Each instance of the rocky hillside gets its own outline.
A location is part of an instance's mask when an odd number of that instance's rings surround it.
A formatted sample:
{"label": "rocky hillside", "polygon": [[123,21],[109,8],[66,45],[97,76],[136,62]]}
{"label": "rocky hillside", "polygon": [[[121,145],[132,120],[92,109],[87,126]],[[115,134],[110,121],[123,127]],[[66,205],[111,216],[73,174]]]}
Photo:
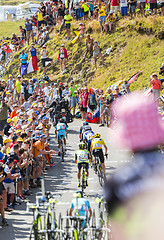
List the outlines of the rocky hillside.
{"label": "rocky hillside", "polygon": [[[98,68],[95,72],[93,58],[88,56],[85,60],[83,59],[85,51],[85,39],[80,42],[77,42],[73,45],[68,41],[66,39],[65,31],[59,36],[59,28],[55,27],[50,35],[52,39],[46,43],[49,54],[54,59],[55,65],[55,71],[48,67],[47,73],[52,81],[57,81],[69,82],[72,78],[80,85],[84,85],[96,87],[106,88],[112,84],[120,80],[127,80],[138,71],[143,71],[138,80],[131,85],[131,89],[142,89],[149,86],[149,77],[154,72],[158,72],[161,65],[164,60],[164,18],[157,16],[150,17],[144,18],[137,18],[133,20],[126,19],[122,19],[116,23],[111,35],[101,34],[98,22],[94,20],[86,23],[86,34],[90,33],[93,39],[99,41],[102,52],[105,56],[105,65],[101,65],[101,60],[98,60]],[[68,52],[68,57],[69,59],[67,63],[68,72],[63,75],[60,72],[60,65],[57,60],[58,54],[58,49],[62,43],[64,43]],[[14,75],[18,75],[19,56],[20,52],[15,54],[13,61],[9,67],[8,72],[12,72]],[[39,78],[43,73],[42,69],[41,67],[37,74],[30,74],[26,76],[26,78],[35,77]],[[72,25],[72,40],[75,36],[74,31],[78,29],[78,24],[74,22]],[[112,45],[112,52],[106,55],[106,50]],[[41,66],[41,62],[39,62],[39,66]],[[37,51],[40,51],[39,47]],[[28,50],[27,45],[26,48]]]}

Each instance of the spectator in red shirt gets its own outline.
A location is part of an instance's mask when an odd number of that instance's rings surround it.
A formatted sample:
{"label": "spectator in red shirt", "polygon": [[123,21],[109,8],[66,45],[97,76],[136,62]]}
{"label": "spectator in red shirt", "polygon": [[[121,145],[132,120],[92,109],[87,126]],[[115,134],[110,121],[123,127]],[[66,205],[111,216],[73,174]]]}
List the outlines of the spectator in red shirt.
{"label": "spectator in red shirt", "polygon": [[[60,60],[60,61],[61,72],[62,74],[65,69],[65,64],[66,58],[68,60],[67,50],[65,48],[64,44],[61,44],[61,48],[59,50],[58,60]],[[64,64],[64,68],[63,66]]]}
{"label": "spectator in red shirt", "polygon": [[111,6],[111,10],[115,13],[116,16],[119,10],[119,0],[113,0],[110,2],[112,2]]}
{"label": "spectator in red shirt", "polygon": [[157,74],[155,73],[154,72],[150,78],[150,83],[152,86],[152,93],[153,99],[156,103],[158,106],[159,102],[160,92],[162,90],[162,86],[161,81],[157,78]]}

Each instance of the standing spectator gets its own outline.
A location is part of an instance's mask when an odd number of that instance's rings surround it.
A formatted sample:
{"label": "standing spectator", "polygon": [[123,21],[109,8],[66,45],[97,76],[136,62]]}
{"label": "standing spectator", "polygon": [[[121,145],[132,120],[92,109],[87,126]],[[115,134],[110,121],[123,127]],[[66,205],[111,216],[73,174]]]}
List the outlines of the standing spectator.
{"label": "standing spectator", "polygon": [[74,0],[74,5],[75,13],[76,21],[80,20],[80,8],[79,1],[77,0],[75,2]]}
{"label": "standing spectator", "polygon": [[97,108],[97,105],[96,96],[93,89],[91,87],[89,90],[88,100],[88,104],[89,108],[93,111]]}
{"label": "standing spectator", "polygon": [[67,34],[67,40],[69,40],[71,35],[70,34],[70,29],[71,25],[70,22],[72,21],[73,17],[70,15],[68,10],[65,10],[65,17],[64,15],[65,26]]}
{"label": "standing spectator", "polygon": [[9,45],[5,42],[4,45],[4,49],[6,54],[6,58],[7,60],[10,56],[12,51],[11,50]]}
{"label": "standing spectator", "polygon": [[[131,19],[132,19],[134,15],[135,18],[136,15],[136,11],[135,13],[136,7],[136,0],[131,0],[133,1],[130,0],[128,1],[129,5],[129,11]],[[153,1],[154,0],[152,0],[152,1]]]}
{"label": "standing spectator", "polygon": [[62,24],[61,23],[64,17],[64,5],[62,4],[60,5],[59,6],[57,11],[58,19],[57,17],[58,23],[58,24]]}
{"label": "standing spectator", "polygon": [[95,66],[95,71],[97,68],[97,57],[101,57],[103,65],[104,63],[104,56],[101,54],[100,47],[97,41],[95,41],[94,44],[93,50],[93,54]]}
{"label": "standing spectator", "polygon": [[157,0],[151,0],[149,1],[150,5],[151,13],[153,16],[153,12],[154,10],[156,15],[157,13]]}
{"label": "standing spectator", "polygon": [[115,88],[116,92],[118,98],[122,96],[122,95],[119,91],[119,87],[117,87]]}
{"label": "standing spectator", "polygon": [[40,3],[41,7],[38,9],[40,9],[43,15],[43,18],[46,14],[46,7],[43,2]]}
{"label": "standing spectator", "polygon": [[24,50],[21,51],[20,60],[20,75],[22,71],[21,72],[22,68],[22,65],[27,65],[28,56],[25,52]]}
{"label": "standing spectator", "polygon": [[18,75],[18,79],[16,81],[16,94],[19,102],[20,99],[21,87],[21,77],[22,76]]}
{"label": "standing spectator", "polygon": [[84,57],[85,60],[85,56],[86,57],[88,53],[90,53],[90,57],[93,53],[93,47],[94,43],[93,38],[90,37],[90,35],[87,35],[86,42],[86,51]]}
{"label": "standing spectator", "polygon": [[86,119],[87,112],[88,102],[88,98],[89,92],[88,94],[88,89],[86,86],[84,89],[83,102],[84,115],[84,119]]}
{"label": "standing spectator", "polygon": [[11,94],[12,93],[13,83],[13,77],[11,73],[9,76],[9,79],[7,83],[7,92],[8,90]]}
{"label": "standing spectator", "polygon": [[153,73],[150,79],[150,83],[152,86],[152,96],[154,101],[155,101],[158,107],[159,103],[160,92],[162,89],[162,85],[160,79],[157,78],[157,74],[155,73]]}
{"label": "standing spectator", "polygon": [[10,104],[11,99],[10,98],[9,102],[6,103],[4,99],[2,97],[1,101],[0,112],[0,135],[3,136],[3,130],[7,122],[8,115],[8,111]]}
{"label": "standing spectator", "polygon": [[30,22],[28,18],[26,18],[25,26],[26,32],[26,36],[28,45],[29,45],[30,37],[32,37],[32,41],[34,41],[33,31],[32,28],[33,24]]}
{"label": "standing spectator", "polygon": [[93,21],[93,13],[94,7],[93,0],[90,0],[89,4],[88,2],[90,12],[90,16]]}
{"label": "standing spectator", "polygon": [[37,17],[38,29],[40,28],[42,24],[44,24],[43,18],[43,14],[40,8],[39,8],[37,13]]}
{"label": "standing spectator", "polygon": [[[127,0],[120,0],[120,4],[121,14],[122,17],[127,16],[127,5],[128,7],[127,3],[128,5]],[[143,0],[144,1],[146,0]],[[142,0],[141,0],[141,1],[142,1]]]}
{"label": "standing spectator", "polygon": [[164,16],[164,0],[160,0],[161,8],[161,16]]}
{"label": "standing spectator", "polygon": [[71,83],[71,86],[69,90],[70,90],[70,93],[72,101],[73,115],[74,117],[75,115],[75,109],[77,104],[77,100],[76,96],[75,91],[77,92],[78,87],[74,85],[74,81],[72,79]]}
{"label": "standing spectator", "polygon": [[53,67],[53,59],[48,57],[48,51],[46,50],[46,46],[43,46],[43,48],[40,54],[41,54],[41,59],[43,67],[44,73],[45,75],[46,73],[46,62],[51,62],[52,69]]}
{"label": "standing spectator", "polygon": [[87,4],[85,0],[84,1],[81,7],[84,9],[84,20],[87,20],[88,18],[89,11],[89,7],[88,2]]}
{"label": "standing spectator", "polygon": [[26,42],[26,29],[21,26],[19,26],[21,39],[23,44],[24,44],[24,39]]}
{"label": "standing spectator", "polygon": [[65,64],[66,58],[68,60],[67,50],[65,48],[64,44],[61,44],[61,48],[59,50],[58,60],[60,60],[60,64],[61,72],[62,74],[65,69],[66,68]]}
{"label": "standing spectator", "polygon": [[104,26],[106,19],[105,7],[101,1],[99,4],[99,21],[101,29],[101,32],[103,32]]}
{"label": "standing spectator", "polygon": [[111,5],[111,9],[115,14],[117,16],[119,9],[119,0],[111,0],[112,4]]}
{"label": "standing spectator", "polygon": [[37,71],[38,69],[38,65],[37,60],[38,62],[37,57],[37,50],[34,46],[34,43],[31,44],[30,53],[32,58],[32,62],[34,71]]}
{"label": "standing spectator", "polygon": [[146,0],[139,0],[139,4],[141,16],[144,17],[145,15],[145,10]]}

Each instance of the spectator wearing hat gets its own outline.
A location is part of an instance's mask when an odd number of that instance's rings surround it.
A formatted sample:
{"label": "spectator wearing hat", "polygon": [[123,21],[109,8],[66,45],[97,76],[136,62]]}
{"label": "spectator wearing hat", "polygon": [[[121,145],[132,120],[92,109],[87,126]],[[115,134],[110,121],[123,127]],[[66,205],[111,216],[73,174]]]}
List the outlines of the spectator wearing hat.
{"label": "spectator wearing hat", "polygon": [[4,136],[5,134],[8,138],[10,135],[9,130],[11,129],[13,122],[11,118],[8,118],[7,121],[6,125],[5,125],[3,130]]}
{"label": "spectator wearing hat", "polygon": [[11,51],[9,44],[8,46],[7,42],[4,43],[4,48],[6,55],[6,59],[8,59],[10,57],[12,50]]}
{"label": "spectator wearing hat", "polygon": [[22,48],[20,56],[20,74],[22,74],[22,65],[27,65],[28,56],[26,52],[25,54],[25,52]]}
{"label": "spectator wearing hat", "polygon": [[89,7],[88,3],[84,0],[82,6],[80,7],[84,9],[84,20],[87,20],[88,18],[89,11]]}
{"label": "spectator wearing hat", "polygon": [[105,21],[106,23],[106,15],[105,8],[106,6],[101,2],[99,2],[99,21],[101,29],[101,32],[103,32]]}
{"label": "spectator wearing hat", "polygon": [[113,239],[126,240],[142,239],[147,240],[153,239],[158,235],[158,239],[163,239],[163,228],[161,227],[163,223],[163,215],[161,215],[161,211],[163,211],[163,200],[164,192],[163,185],[164,181],[163,177],[164,173],[164,157],[158,147],[164,143],[164,126],[160,117],[156,106],[150,98],[138,93],[132,93],[127,98],[123,98],[122,101],[118,101],[117,105],[115,108],[117,119],[115,123],[114,129],[110,131],[109,138],[113,141],[113,145],[118,148],[129,150],[129,153],[132,153],[133,160],[116,172],[108,181],[105,188],[105,193],[107,205],[106,206],[111,219],[112,233]]}
{"label": "spectator wearing hat", "polygon": [[152,86],[152,95],[153,99],[157,105],[158,107],[159,103],[160,92],[162,89],[162,85],[160,79],[157,78],[157,74],[155,73],[153,73],[150,79],[150,83]]}
{"label": "spectator wearing hat", "polygon": [[101,57],[103,65],[104,63],[104,57],[101,53],[100,47],[97,41],[94,42],[93,53],[95,68],[96,71],[97,67],[97,58],[100,57]]}
{"label": "spectator wearing hat", "polygon": [[71,36],[70,32],[71,22],[73,18],[69,13],[69,11],[67,10],[65,10],[64,23],[65,21],[65,27],[67,34],[67,40],[69,40]]}
{"label": "spectator wearing hat", "polygon": [[43,67],[44,74],[46,74],[46,62],[51,62],[52,69],[53,67],[53,59],[48,57],[48,50],[47,50],[45,45],[44,45],[40,54],[41,55],[41,59]]}
{"label": "spectator wearing hat", "polygon": [[61,48],[59,50],[58,60],[60,60],[60,64],[61,72],[62,74],[63,72],[64,71],[66,67],[65,63],[66,59],[68,60],[67,50],[65,48],[64,44],[61,44]]}
{"label": "spectator wearing hat", "polygon": [[78,0],[77,0],[73,2],[74,6],[75,12],[76,21],[80,20],[80,5]]}
{"label": "spectator wearing hat", "polygon": [[12,141],[11,139],[7,138],[5,140],[4,138],[3,144],[4,142],[4,146],[1,148],[1,152],[5,155],[8,155],[10,152],[10,145]]}

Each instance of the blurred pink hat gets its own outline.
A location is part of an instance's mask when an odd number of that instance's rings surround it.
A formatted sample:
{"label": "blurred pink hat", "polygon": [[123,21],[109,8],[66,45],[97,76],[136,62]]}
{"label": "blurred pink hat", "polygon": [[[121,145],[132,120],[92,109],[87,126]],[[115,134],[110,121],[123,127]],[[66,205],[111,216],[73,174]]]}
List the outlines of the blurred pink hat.
{"label": "blurred pink hat", "polygon": [[164,126],[161,119],[156,106],[150,97],[145,97],[140,93],[132,93],[126,99],[121,98],[114,107],[116,114],[117,121],[114,130],[111,129],[110,138],[116,146],[126,148],[130,150],[145,150],[150,149],[158,145],[163,143],[164,139]]}

